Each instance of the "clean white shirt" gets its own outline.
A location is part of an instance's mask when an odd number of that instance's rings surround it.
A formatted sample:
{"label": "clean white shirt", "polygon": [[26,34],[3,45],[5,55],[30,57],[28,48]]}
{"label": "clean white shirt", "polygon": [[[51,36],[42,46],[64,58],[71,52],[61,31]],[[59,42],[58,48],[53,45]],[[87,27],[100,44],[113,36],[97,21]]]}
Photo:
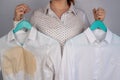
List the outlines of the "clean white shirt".
{"label": "clean white shirt", "polygon": [[72,3],[68,11],[65,12],[61,17],[61,19],[58,18],[58,17],[50,7],[50,2],[47,7],[43,8],[41,8],[35,11],[31,18],[31,22],[38,30],[47,35],[53,38],[54,39],[55,39],[63,46],[66,41],[71,38],[77,35],[82,32],[89,26],[89,22],[86,15],[83,10],[79,9],[76,9],[73,5]]}
{"label": "clean white shirt", "polygon": [[[21,30],[14,34],[12,29],[7,35],[6,35],[1,38],[0,39],[0,70],[2,70],[3,80],[44,80],[45,77],[48,76],[52,77],[53,79],[55,76],[55,74],[57,74],[58,69],[61,59],[61,53],[60,46],[58,42],[37,31],[33,26],[31,30],[26,32],[22,30]],[[44,67],[48,69],[52,69],[51,73],[49,74],[45,74],[44,69]],[[47,62],[46,60],[49,58],[52,61]],[[45,75],[47,76],[43,76],[44,75]],[[50,80],[49,78],[48,80]],[[49,73],[49,70],[48,71]]]}
{"label": "clean white shirt", "polygon": [[91,31],[89,27],[87,30],[86,30],[81,34],[68,41],[65,45],[65,46],[63,54],[63,58],[61,64],[61,68],[59,72],[59,80],[120,80],[120,37],[111,32],[109,29],[105,32],[101,30],[97,29],[95,31]]}

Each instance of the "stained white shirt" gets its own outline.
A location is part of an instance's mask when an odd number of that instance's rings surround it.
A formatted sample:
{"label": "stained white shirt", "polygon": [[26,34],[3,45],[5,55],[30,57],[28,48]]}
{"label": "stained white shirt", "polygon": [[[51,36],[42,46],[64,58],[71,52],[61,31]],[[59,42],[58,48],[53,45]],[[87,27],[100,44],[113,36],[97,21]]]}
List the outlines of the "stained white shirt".
{"label": "stained white shirt", "polygon": [[58,17],[50,7],[50,4],[48,4],[48,6],[44,8],[41,8],[35,11],[31,18],[31,22],[38,30],[47,35],[53,38],[54,39],[55,39],[63,46],[66,41],[71,38],[77,35],[82,32],[89,26],[89,22],[86,15],[83,10],[75,8],[72,3],[68,11],[65,12],[61,17],[61,19],[58,18]]}
{"label": "stained white shirt", "polygon": [[61,68],[59,72],[59,80],[120,80],[120,37],[111,32],[109,29],[105,32],[101,30],[97,29],[95,31],[91,31],[89,27],[87,30],[86,30],[81,34],[68,41],[65,45],[65,46],[63,54],[63,58],[61,64]]}
{"label": "stained white shirt", "polygon": [[[55,77],[55,75],[57,72],[61,59],[61,57],[60,46],[58,42],[54,40],[49,37],[48,37],[42,33],[38,32],[33,26],[31,30],[26,32],[21,30],[14,34],[12,29],[7,35],[6,35],[1,38],[0,39],[0,70],[2,70],[3,80],[44,80],[45,76],[42,75],[45,75],[44,68],[52,69],[51,73],[49,74],[46,73],[46,76],[49,76],[53,78]],[[45,60],[49,58],[51,61],[48,62]],[[47,65],[47,66],[45,65],[46,63]],[[51,56],[52,54],[52,58]],[[50,80],[49,78],[48,80]]]}

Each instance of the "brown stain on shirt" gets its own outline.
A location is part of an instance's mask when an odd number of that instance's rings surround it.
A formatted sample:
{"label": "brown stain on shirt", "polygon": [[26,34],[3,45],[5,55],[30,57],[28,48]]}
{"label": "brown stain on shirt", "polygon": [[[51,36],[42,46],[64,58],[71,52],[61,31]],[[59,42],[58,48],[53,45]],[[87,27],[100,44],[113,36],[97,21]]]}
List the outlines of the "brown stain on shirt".
{"label": "brown stain on shirt", "polygon": [[12,48],[6,51],[3,57],[3,64],[2,62],[3,68],[3,72],[8,75],[12,73],[12,74],[16,74],[21,71],[24,71],[26,75],[27,74],[33,76],[34,76],[34,74],[36,70],[36,63],[35,56],[32,56],[34,55],[30,52],[21,47],[17,46],[17,47]]}

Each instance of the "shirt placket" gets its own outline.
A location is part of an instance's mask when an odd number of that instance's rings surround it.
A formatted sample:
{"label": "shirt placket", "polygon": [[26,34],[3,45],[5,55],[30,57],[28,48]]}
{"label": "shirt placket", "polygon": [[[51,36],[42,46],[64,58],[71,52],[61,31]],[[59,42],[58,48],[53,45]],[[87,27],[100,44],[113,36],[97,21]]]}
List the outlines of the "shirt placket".
{"label": "shirt placket", "polygon": [[101,45],[97,42],[96,44],[95,42],[95,60],[94,71],[94,75],[93,80],[98,80],[99,75],[101,70],[101,52],[100,54],[101,49]]}
{"label": "shirt placket", "polygon": [[61,17],[61,21],[64,25],[65,23],[66,17],[66,13],[64,13]]}
{"label": "shirt placket", "polygon": [[[63,37],[64,39],[63,43],[65,43],[67,38],[66,37],[67,34],[66,29],[66,16],[67,16],[65,12],[61,17],[61,20],[60,18],[62,25],[63,23]],[[61,45],[64,46],[64,44]]]}

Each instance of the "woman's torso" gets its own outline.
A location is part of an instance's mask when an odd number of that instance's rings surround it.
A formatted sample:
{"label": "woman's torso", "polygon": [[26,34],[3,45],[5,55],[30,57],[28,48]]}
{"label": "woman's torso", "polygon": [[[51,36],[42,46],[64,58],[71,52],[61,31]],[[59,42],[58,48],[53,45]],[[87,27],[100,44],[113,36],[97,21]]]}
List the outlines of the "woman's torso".
{"label": "woman's torso", "polygon": [[45,34],[55,39],[62,45],[64,45],[65,42],[69,39],[79,34],[90,25],[89,24],[87,17],[83,11],[78,9],[75,9],[73,5],[71,5],[68,11],[64,13],[61,17],[61,19],[58,18],[54,12],[50,9],[50,5],[49,4],[46,8],[37,10],[35,11],[31,19],[31,23],[40,31]]}

